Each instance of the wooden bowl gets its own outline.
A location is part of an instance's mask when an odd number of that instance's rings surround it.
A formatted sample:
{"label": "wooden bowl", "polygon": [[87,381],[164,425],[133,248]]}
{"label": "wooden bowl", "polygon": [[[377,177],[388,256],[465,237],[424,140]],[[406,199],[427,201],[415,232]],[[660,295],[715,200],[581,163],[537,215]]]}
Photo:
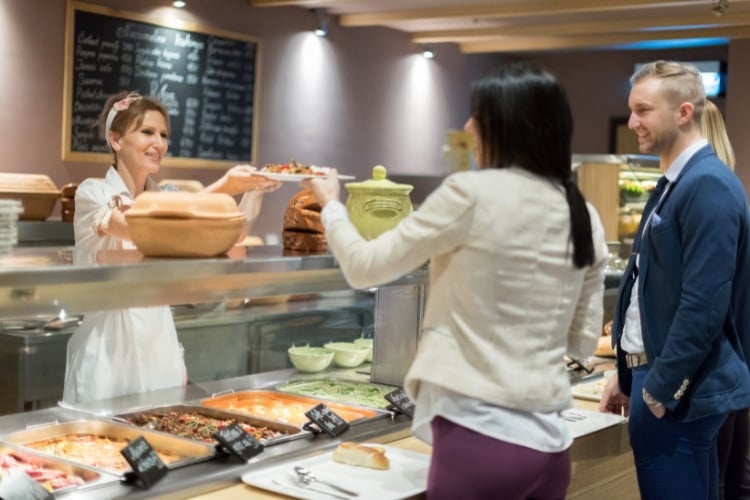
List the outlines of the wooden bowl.
{"label": "wooden bowl", "polygon": [[19,220],[46,220],[52,213],[59,197],[60,193],[53,181],[48,176],[39,174],[0,173],[0,199],[16,199],[22,202],[24,210],[19,216]]}
{"label": "wooden bowl", "polygon": [[137,196],[132,207],[126,213],[131,217],[146,217],[204,219],[231,219],[242,215],[235,201],[231,196],[221,193],[194,193],[147,191]]}
{"label": "wooden bowl", "polygon": [[223,255],[233,247],[241,235],[245,221],[244,215],[226,219],[199,219],[129,216],[129,210],[125,214],[132,240],[137,247],[145,256],[164,257],[213,257]]}

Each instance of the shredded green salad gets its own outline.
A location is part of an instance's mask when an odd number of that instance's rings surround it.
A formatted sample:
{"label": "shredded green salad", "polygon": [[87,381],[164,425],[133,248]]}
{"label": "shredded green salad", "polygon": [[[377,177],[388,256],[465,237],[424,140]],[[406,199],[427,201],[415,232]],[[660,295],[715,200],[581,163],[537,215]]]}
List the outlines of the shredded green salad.
{"label": "shredded green salad", "polygon": [[370,383],[329,379],[307,380],[293,381],[277,386],[276,389],[280,391],[320,398],[351,404],[381,409],[385,409],[390,403],[383,397],[397,388],[395,387]]}

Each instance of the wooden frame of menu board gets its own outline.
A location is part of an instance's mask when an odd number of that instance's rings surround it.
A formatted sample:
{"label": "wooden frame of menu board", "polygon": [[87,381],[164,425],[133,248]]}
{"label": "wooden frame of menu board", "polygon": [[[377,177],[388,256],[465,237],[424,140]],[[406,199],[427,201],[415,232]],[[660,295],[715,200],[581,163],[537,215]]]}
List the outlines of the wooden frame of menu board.
{"label": "wooden frame of menu board", "polygon": [[111,163],[113,156],[94,125],[108,97],[122,90],[134,90],[159,100],[169,109],[171,128],[168,155],[161,164],[169,167],[224,168],[237,163],[254,163],[256,155],[260,57],[259,40],[247,35],[207,28],[191,23],[154,18],[144,15],[68,0],[67,7],[64,88],[62,158],[67,161]]}

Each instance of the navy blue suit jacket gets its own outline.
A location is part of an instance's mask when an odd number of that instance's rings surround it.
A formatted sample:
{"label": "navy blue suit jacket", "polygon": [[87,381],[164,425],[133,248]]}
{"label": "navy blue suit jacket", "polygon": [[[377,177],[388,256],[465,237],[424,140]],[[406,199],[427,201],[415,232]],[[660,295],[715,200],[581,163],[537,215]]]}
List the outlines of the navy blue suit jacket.
{"label": "navy blue suit jacket", "polygon": [[[618,347],[618,374],[621,391],[630,395],[631,379],[619,343],[634,280],[635,253],[640,252],[638,275],[640,317],[649,369],[644,386],[675,418],[686,421],[750,406],[750,373],[746,359],[750,359],[750,221],[746,194],[740,181],[717,157],[708,145],[693,155],[656,208],[651,200],[647,205],[620,288],[613,326],[613,345]],[[644,232],[645,225],[650,210],[654,212]]]}

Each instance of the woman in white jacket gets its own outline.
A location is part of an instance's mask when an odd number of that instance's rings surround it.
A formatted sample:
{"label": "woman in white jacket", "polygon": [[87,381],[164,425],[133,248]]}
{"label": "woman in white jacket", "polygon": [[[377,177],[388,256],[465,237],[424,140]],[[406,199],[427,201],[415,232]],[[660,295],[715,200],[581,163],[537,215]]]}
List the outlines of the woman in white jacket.
{"label": "woman in white jacket", "polygon": [[[124,213],[142,191],[161,189],[149,176],[158,172],[163,158],[167,151],[170,123],[167,109],[157,100],[130,91],[112,96],[106,103],[97,124],[114,155],[114,162],[103,179],[88,179],[82,182],[76,191],[74,224],[75,240],[73,259],[76,265],[96,264],[97,251],[136,248],[131,242]],[[184,362],[169,306],[102,311],[86,314],[82,323],[68,342],[63,401],[69,403],[87,402],[182,385],[187,381]],[[248,226],[254,221],[260,209],[263,193],[277,189],[282,184],[254,174],[254,167],[239,165],[230,169],[217,181],[204,190],[210,192],[220,192],[234,195],[245,193],[240,205],[248,220]]]}
{"label": "woman in white jacket", "polygon": [[563,355],[581,359],[593,354],[602,324],[602,293],[607,250],[601,222],[594,208],[586,204],[571,173],[572,116],[564,89],[554,76],[533,64],[518,63],[503,67],[474,83],[471,96],[471,116],[464,127],[474,138],[477,171],[454,173],[396,228],[366,242],[348,220],[335,175],[302,183],[314,191],[322,207],[327,240],[347,280],[354,288],[382,285],[430,260],[430,287],[418,352],[405,380],[405,389],[416,406],[412,432],[434,446],[427,487],[427,498],[563,499],[570,480],[569,447],[573,441],[560,412],[573,404]]}

